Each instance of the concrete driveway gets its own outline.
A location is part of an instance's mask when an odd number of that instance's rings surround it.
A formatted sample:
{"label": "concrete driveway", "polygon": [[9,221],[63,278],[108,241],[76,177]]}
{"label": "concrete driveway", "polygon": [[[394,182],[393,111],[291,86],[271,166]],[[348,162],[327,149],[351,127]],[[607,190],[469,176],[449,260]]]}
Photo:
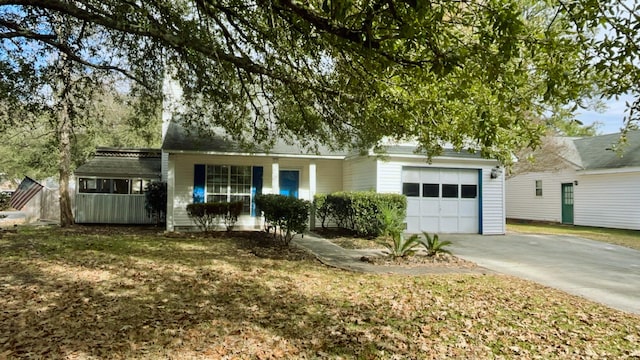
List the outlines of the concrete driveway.
{"label": "concrete driveway", "polygon": [[18,211],[0,211],[0,225],[2,227],[12,226],[15,224],[20,224],[25,223],[26,219],[25,213]]}
{"label": "concrete driveway", "polygon": [[454,243],[450,248],[455,255],[473,262],[494,271],[530,280],[625,311],[640,314],[640,251],[572,236],[550,235],[509,234],[502,236],[463,235],[442,235],[442,240],[450,240]]}

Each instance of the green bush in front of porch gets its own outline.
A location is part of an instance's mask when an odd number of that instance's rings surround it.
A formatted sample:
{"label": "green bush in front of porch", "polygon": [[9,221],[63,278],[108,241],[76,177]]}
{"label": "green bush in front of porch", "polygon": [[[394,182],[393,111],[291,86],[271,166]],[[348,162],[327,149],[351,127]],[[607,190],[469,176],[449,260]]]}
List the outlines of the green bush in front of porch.
{"label": "green bush in front of porch", "polygon": [[314,204],[316,215],[319,219],[324,229],[329,222],[333,222],[339,227],[351,230],[361,236],[374,237],[381,235],[385,230],[383,221],[381,221],[381,208],[388,208],[398,212],[398,216],[403,220],[406,216],[407,201],[405,196],[400,194],[390,194],[378,193],[370,191],[361,191],[359,192],[337,192],[329,194],[316,194],[314,197]]}
{"label": "green bush in front of porch", "polygon": [[261,195],[257,195],[255,200],[256,206],[264,215],[267,227],[267,230],[274,229],[274,237],[278,239],[284,245],[288,246],[295,234],[303,233],[307,228],[308,218],[309,220],[310,203],[305,200],[287,196],[275,194],[265,194]]}
{"label": "green bush in front of porch", "polygon": [[215,229],[222,221],[228,231],[231,231],[235,225],[243,209],[243,201],[238,202],[213,202],[189,204],[186,209],[188,215],[198,226],[202,231],[207,232]]}

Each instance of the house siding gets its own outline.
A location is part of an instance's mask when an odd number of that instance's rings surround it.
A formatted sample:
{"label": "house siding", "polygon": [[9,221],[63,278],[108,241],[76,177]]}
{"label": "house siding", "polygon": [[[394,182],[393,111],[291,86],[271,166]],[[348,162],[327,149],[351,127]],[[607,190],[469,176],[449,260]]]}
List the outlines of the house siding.
{"label": "house siding", "polygon": [[343,189],[349,191],[359,191],[376,190],[376,162],[374,158],[368,157],[359,157],[357,158],[351,158],[344,161],[343,166]]}
{"label": "house siding", "polygon": [[[402,168],[403,164],[407,164],[407,161],[403,162],[393,159],[386,161],[378,158],[377,163],[377,172],[376,176],[378,180],[377,184],[376,191],[380,193],[402,193]],[[424,162],[420,163],[424,165]]]}
{"label": "house siding", "polygon": [[343,173],[342,160],[316,160],[316,194],[326,194],[342,190],[343,186]]}
{"label": "house siding", "polygon": [[[255,166],[263,166],[263,183],[262,194],[273,193],[272,178],[272,165],[275,159],[271,157],[220,155],[203,155],[171,154],[168,164],[168,180],[174,184],[172,194],[168,194],[169,198],[168,205],[167,227],[170,231],[177,227],[191,227],[196,226],[187,215],[186,206],[192,203],[194,172],[194,164],[219,165]],[[299,170],[299,198],[312,201],[309,183],[309,164],[314,160],[316,164],[316,173],[318,177],[316,193],[321,192],[331,192],[340,190],[342,183],[342,168],[339,160],[316,160],[289,158],[278,158],[279,170]],[[252,227],[261,226],[261,219],[247,215],[242,215],[237,224],[243,227]]]}
{"label": "house siding", "polygon": [[575,195],[574,208],[574,224],[577,225],[640,230],[640,184],[640,172],[625,173],[582,175],[578,178],[579,183],[574,188]]}
{"label": "house siding", "polygon": [[[559,171],[527,173],[515,176],[506,181],[506,218],[541,221],[558,222],[562,222],[561,197],[561,184],[572,182],[578,178],[575,171],[571,169],[567,169]],[[542,180],[542,196],[536,196],[535,180]],[[576,203],[580,192],[582,194],[582,188],[578,186],[574,188]],[[578,213],[579,206],[574,203],[574,214]]]}
{"label": "house siding", "polygon": [[505,217],[505,202],[504,191],[505,183],[504,172],[501,172],[497,179],[491,179],[491,167],[483,167],[481,170],[481,187],[482,191],[481,204],[482,227],[480,232],[485,235],[498,235],[505,234],[506,230]]}

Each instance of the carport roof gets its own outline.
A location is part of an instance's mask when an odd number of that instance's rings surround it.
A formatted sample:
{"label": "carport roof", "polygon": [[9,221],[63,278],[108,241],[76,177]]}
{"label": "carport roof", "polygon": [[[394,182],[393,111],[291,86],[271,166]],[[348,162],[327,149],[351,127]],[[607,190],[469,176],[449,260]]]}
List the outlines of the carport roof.
{"label": "carport roof", "polygon": [[98,148],[94,157],[79,167],[74,172],[75,176],[93,177],[138,178],[156,179],[161,177],[161,153],[160,149],[141,149],[119,148]]}

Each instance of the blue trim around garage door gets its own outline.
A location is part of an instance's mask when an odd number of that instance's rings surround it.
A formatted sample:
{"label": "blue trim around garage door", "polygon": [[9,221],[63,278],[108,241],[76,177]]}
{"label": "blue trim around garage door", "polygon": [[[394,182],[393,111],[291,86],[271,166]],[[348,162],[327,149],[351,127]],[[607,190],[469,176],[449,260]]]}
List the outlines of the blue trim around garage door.
{"label": "blue trim around garage door", "polygon": [[479,168],[478,173],[478,211],[479,209],[478,217],[479,225],[478,230],[479,228],[479,234],[483,234],[483,199],[482,195],[483,193],[482,189],[483,185],[483,170]]}

